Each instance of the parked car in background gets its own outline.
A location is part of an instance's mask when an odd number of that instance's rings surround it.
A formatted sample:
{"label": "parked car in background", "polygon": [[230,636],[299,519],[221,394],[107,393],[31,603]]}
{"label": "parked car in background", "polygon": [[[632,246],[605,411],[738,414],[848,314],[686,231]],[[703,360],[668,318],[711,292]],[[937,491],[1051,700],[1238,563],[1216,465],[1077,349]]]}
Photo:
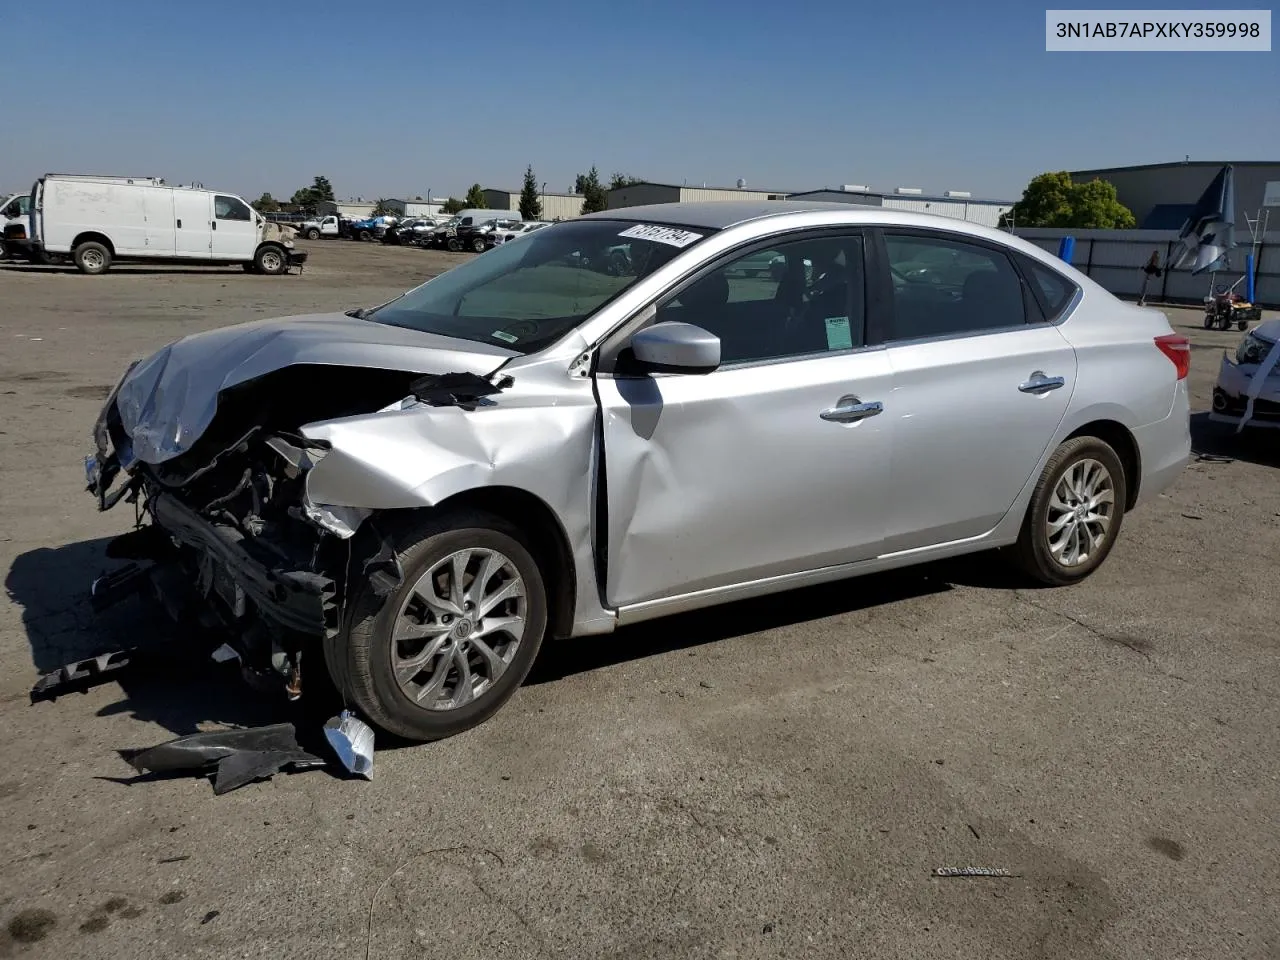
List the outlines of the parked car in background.
{"label": "parked car in background", "polygon": [[398,222],[398,218],[391,215],[382,215],[352,222],[349,229],[351,238],[362,241],[369,241],[382,238],[386,231],[393,228]]}
{"label": "parked car in background", "polygon": [[[1080,584],[1108,558],[1127,512],[1155,498],[1178,477],[1190,457],[1189,343],[1158,310],[1128,304],[1029,241],[970,222],[848,203],[724,202],[635,206],[584,216],[503,244],[376,308],[218,328],[176,341],[128,369],[103,406],[86,470],[100,510],[135,500],[145,522],[130,534],[130,556],[150,558],[153,583],[223,623],[243,665],[286,686],[302,667],[326,669],[351,704],[380,728],[419,741],[453,735],[487,720],[521,685],[545,639],[607,634],[625,623],[1000,547],[1029,579],[1048,585]],[[942,283],[910,273],[937,253],[963,253],[966,270],[948,270]],[[592,266],[624,246],[629,269],[613,276]],[[782,274],[746,276],[740,265],[780,259]]]}
{"label": "parked car in background", "polygon": [[29,239],[33,258],[68,255],[83,274],[103,274],[117,260],[243,264],[248,271],[280,275],[305,261],[307,253],[294,249],[293,228],[269,222],[238,195],[195,187],[171,186],[158,179],[50,174],[35,182],[31,196]]}
{"label": "parked car in background", "polygon": [[501,242],[498,238],[499,232],[516,226],[520,221],[500,219],[493,219],[468,227],[459,226],[457,233],[457,238],[463,250],[470,250],[477,253],[486,251]]}
{"label": "parked car in background", "polygon": [[435,218],[423,217],[405,221],[384,232],[382,239],[383,244],[398,245],[418,245],[436,229],[441,222]]}
{"label": "parked car in background", "polygon": [[503,220],[522,221],[522,217],[517,211],[489,209],[470,208],[459,212],[456,218],[447,225],[442,238],[443,245],[450,251],[458,252],[467,249],[475,249],[473,235],[476,228],[490,220]]}
{"label": "parked car in background", "polygon": [[526,235],[545,226],[549,226],[550,222],[540,221],[522,221],[499,227],[491,233],[491,246],[506,242]]}

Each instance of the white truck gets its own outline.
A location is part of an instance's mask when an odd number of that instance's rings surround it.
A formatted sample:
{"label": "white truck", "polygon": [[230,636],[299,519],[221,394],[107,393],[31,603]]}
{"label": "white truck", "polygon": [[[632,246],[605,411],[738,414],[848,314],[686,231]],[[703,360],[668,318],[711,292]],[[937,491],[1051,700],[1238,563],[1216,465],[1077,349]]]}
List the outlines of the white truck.
{"label": "white truck", "polygon": [[335,238],[340,236],[339,217],[331,214],[323,217],[307,220],[298,228],[301,235],[312,240],[324,237],[331,237]]}
{"label": "white truck", "polygon": [[33,260],[68,255],[83,274],[102,274],[116,261],[219,264],[242,264],[247,271],[277,275],[305,262],[307,253],[293,249],[293,230],[270,223],[241,198],[233,194],[191,186],[172,186],[157,178],[48,174],[36,182],[31,193],[29,240]]}

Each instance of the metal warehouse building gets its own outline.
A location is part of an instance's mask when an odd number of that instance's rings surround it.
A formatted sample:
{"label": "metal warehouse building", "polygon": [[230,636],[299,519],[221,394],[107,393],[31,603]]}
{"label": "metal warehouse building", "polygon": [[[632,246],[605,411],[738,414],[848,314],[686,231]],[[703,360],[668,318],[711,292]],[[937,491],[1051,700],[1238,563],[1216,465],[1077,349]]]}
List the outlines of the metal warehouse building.
{"label": "metal warehouse building", "polygon": [[[580,216],[584,196],[577,194],[543,193],[539,195],[542,206],[542,219],[550,221],[574,218]],[[483,190],[487,208],[498,210],[502,209],[519,211],[520,191],[492,189]]]}
{"label": "metal warehouse building", "polygon": [[423,200],[419,197],[412,200],[392,199],[385,200],[385,206],[402,218],[429,217],[439,216],[442,212],[443,201]]}
{"label": "metal warehouse building", "polygon": [[339,201],[326,201],[316,203],[316,212],[318,216],[336,215],[356,219],[362,219],[371,217],[376,204],[357,200]]}
{"label": "metal warehouse building", "polygon": [[1219,161],[1189,161],[1130,166],[1069,172],[1073,181],[1079,183],[1100,179],[1115,185],[1118,201],[1133,211],[1139,229],[1179,229],[1199,197],[1224,165],[1231,164],[1234,169],[1234,188],[1237,207],[1237,228],[1247,227],[1239,215],[1246,214],[1252,219],[1262,205],[1267,182],[1280,182],[1280,161]]}
{"label": "metal warehouse building", "polygon": [[939,196],[927,195],[919,188],[899,187],[892,193],[878,193],[859,185],[845,185],[838,189],[826,188],[791,194],[787,199],[844,202],[937,215],[973,222],[992,227],[998,227],[1000,216],[1012,209],[1013,201],[975,199],[966,191],[947,191]]}
{"label": "metal warehouse building", "polygon": [[733,187],[729,188],[662,184],[644,182],[608,191],[608,208],[612,209],[650,204],[682,202],[742,200],[750,201],[786,199],[787,193],[783,191],[764,191]]}

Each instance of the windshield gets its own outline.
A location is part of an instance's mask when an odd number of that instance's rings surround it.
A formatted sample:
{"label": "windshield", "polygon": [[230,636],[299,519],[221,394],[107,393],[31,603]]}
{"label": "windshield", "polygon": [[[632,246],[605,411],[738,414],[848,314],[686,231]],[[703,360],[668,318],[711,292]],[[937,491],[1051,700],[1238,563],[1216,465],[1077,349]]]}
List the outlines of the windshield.
{"label": "windshield", "polygon": [[459,339],[505,346],[524,354],[536,353],[558,340],[607,303],[686,248],[713,232],[609,220],[578,220],[555,225],[520,244],[502,244],[412,290],[366,315],[374,321]]}

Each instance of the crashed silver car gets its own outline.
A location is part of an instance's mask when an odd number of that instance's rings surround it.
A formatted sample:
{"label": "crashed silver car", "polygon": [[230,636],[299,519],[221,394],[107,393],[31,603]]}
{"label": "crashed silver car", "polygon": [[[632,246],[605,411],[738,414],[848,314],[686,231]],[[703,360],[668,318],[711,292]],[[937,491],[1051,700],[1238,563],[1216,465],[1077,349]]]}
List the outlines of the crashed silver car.
{"label": "crashed silver car", "polygon": [[1210,421],[1234,425],[1239,430],[1246,426],[1270,428],[1280,428],[1280,318],[1261,322],[1244,336],[1233,355],[1224,351],[1219,374],[1213,393]]}
{"label": "crashed silver car", "polygon": [[299,696],[305,671],[322,663],[349,702],[383,730],[426,741],[480,724],[520,686],[545,638],[595,635],[663,614],[1003,546],[1031,576],[1050,584],[1077,583],[1104,562],[1127,512],[1176,478],[1189,456],[1188,344],[1158,311],[1125,305],[1083,275],[1019,238],[962,221],[841,204],[724,202],[627,208],[565,221],[495,249],[373,309],[252,323],[186,337],[133,365],[110,396],[98,422],[87,477],[101,509],[134,500],[142,522],[113,553],[146,561],[139,569],[174,614],[228,635],[244,662]]}

